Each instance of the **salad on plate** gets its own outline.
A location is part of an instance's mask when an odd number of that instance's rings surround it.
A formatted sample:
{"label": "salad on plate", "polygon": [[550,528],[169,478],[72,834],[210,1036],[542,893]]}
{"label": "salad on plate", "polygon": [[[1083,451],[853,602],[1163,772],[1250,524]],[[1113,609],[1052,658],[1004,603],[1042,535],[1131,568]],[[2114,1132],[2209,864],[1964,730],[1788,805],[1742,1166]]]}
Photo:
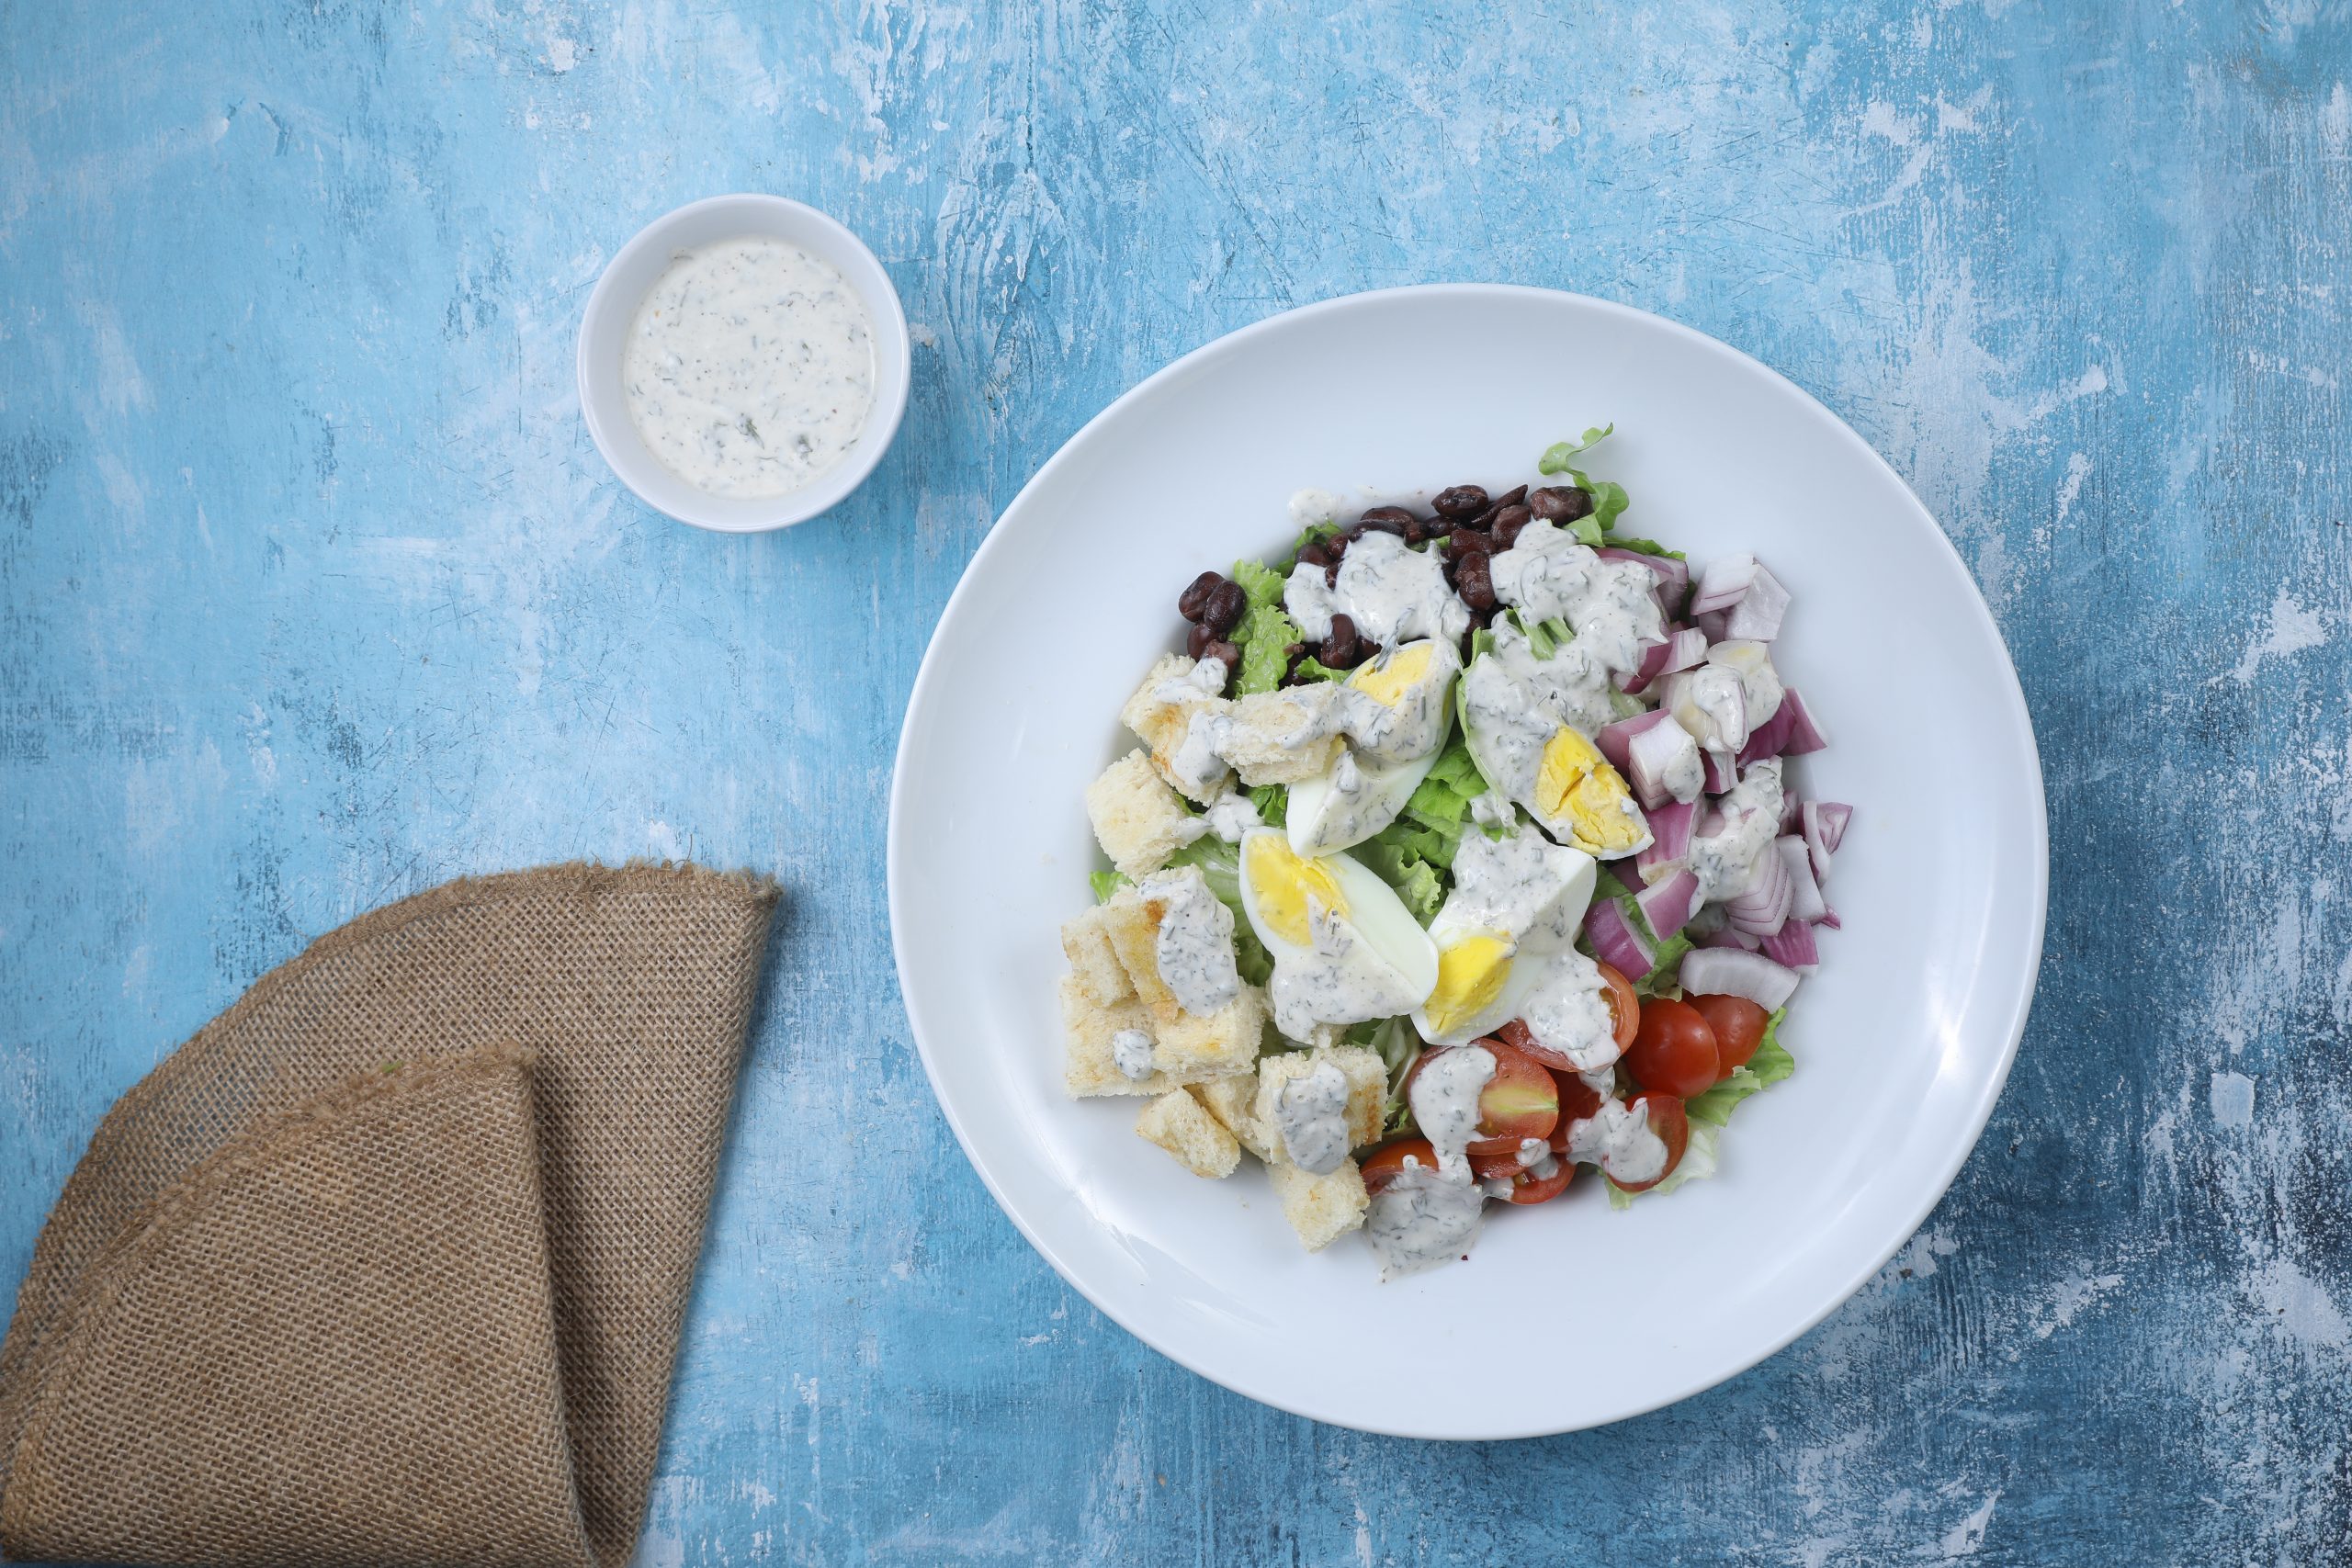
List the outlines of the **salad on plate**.
{"label": "salad on plate", "polygon": [[1096,903],[1062,928],[1066,1086],[1072,1096],[1148,1096],[1136,1130],[1203,1178],[1231,1176],[1245,1151],[1263,1164],[1289,1221],[1309,1251],[1361,1230],[1388,1279],[1467,1255],[1492,1200],[1526,1207],[1557,1199],[1590,1167],[1616,1208],[1716,1172],[1719,1138],[1739,1103],[1793,1071],[1779,1032],[1792,995],[1818,964],[1817,931],[1839,924],[1823,891],[1851,807],[1803,798],[1792,761],[1826,746],[1822,729],[1772,659],[1792,595],[1752,554],[1717,558],[1695,571],[1681,552],[1619,531],[1628,496],[1579,467],[1606,428],[1544,452],[1536,486],[1453,485],[1419,503],[1350,508],[1320,491],[1293,500],[1295,542],[1282,558],[1203,572],[1178,595],[1185,648],[1159,658],[1118,715],[1139,741],[1087,788],[1086,809],[1110,868],[1092,875]]}

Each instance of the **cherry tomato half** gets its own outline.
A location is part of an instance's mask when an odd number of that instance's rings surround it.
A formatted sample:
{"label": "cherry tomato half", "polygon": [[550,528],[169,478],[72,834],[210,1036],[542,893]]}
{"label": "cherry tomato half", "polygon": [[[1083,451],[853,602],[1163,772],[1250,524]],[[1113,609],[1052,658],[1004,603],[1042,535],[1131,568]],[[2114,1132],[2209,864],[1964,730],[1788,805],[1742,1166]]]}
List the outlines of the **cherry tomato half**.
{"label": "cherry tomato half", "polygon": [[1657,1177],[1638,1183],[1616,1183],[1623,1191],[1637,1192],[1651,1189],[1675,1171],[1688,1146],[1689,1123],[1683,1100],[1671,1095],[1646,1091],[1634,1097],[1631,1103],[1637,1110],[1645,1110],[1651,1131],[1667,1145],[1667,1162]]}
{"label": "cherry tomato half", "polygon": [[1565,1155],[1573,1123],[1580,1120],[1588,1120],[1599,1113],[1602,1097],[1577,1074],[1555,1070],[1554,1075],[1560,1100],[1560,1113],[1549,1145],[1555,1155]]}
{"label": "cherry tomato half", "polygon": [[1514,1019],[1496,1030],[1495,1039],[1527,1055],[1545,1066],[1559,1071],[1574,1071],[1574,1063],[1565,1054],[1553,1050],[1538,1042],[1523,1021]]}
{"label": "cherry tomato half", "polygon": [[1769,1014],[1758,1004],[1747,998],[1724,995],[1692,996],[1686,999],[1707,1021],[1714,1034],[1718,1047],[1720,1077],[1728,1077],[1733,1069],[1748,1062],[1757,1051],[1769,1022]]}
{"label": "cherry tomato half", "polygon": [[1480,1043],[1495,1059],[1495,1071],[1479,1097],[1478,1137],[1467,1145],[1472,1154],[1514,1153],[1524,1138],[1548,1139],[1560,1115],[1558,1091],[1552,1073],[1528,1055],[1495,1039]]}
{"label": "cherry tomato half", "polygon": [[1516,1152],[1476,1156],[1472,1161],[1474,1176],[1480,1181],[1507,1180],[1512,1189],[1503,1201],[1526,1206],[1544,1201],[1565,1190],[1574,1174],[1574,1165],[1555,1159],[1552,1175],[1541,1177],[1519,1161]]}
{"label": "cherry tomato half", "polygon": [[1368,1194],[1376,1195],[1393,1182],[1405,1168],[1408,1157],[1417,1161],[1422,1168],[1433,1171],[1437,1168],[1437,1157],[1432,1145],[1423,1138],[1404,1138],[1383,1145],[1363,1158],[1361,1173]]}
{"label": "cherry tomato half", "polygon": [[1621,1054],[1632,1046],[1637,1032],[1641,1005],[1632,983],[1619,971],[1608,964],[1599,963],[1596,967],[1607,990],[1615,1027],[1615,1038]]}
{"label": "cherry tomato half", "polygon": [[1656,997],[1642,1006],[1640,1028],[1623,1062],[1642,1087],[1685,1098],[1705,1092],[1719,1077],[1719,1056],[1714,1035],[1705,1018],[1688,1002]]}

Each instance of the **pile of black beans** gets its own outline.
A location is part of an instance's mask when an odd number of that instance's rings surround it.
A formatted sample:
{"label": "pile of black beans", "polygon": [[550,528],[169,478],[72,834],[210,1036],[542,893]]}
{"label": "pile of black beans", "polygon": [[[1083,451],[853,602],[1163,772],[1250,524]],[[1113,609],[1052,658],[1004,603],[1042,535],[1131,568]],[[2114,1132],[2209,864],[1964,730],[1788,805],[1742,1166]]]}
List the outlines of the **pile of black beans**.
{"label": "pile of black beans", "polygon": [[[1480,485],[1450,486],[1432,498],[1428,518],[1400,505],[1371,508],[1338,535],[1303,547],[1297,561],[1324,568],[1328,581],[1334,583],[1348,546],[1370,532],[1390,533],[1415,546],[1435,542],[1450,585],[1472,614],[1471,631],[1489,626],[1498,607],[1490,572],[1493,553],[1510,548],[1527,524],[1540,518],[1563,525],[1592,513],[1592,495],[1576,486],[1516,487],[1495,497]],[[1217,658],[1238,671],[1240,650],[1227,639],[1247,608],[1247,595],[1238,584],[1212,570],[1201,573],[1178,599],[1179,612],[1191,624],[1186,650],[1193,659]],[[1329,669],[1352,669],[1378,651],[1344,612],[1334,615],[1329,636],[1319,644],[1290,644],[1284,685],[1296,682],[1298,666],[1310,656]]]}

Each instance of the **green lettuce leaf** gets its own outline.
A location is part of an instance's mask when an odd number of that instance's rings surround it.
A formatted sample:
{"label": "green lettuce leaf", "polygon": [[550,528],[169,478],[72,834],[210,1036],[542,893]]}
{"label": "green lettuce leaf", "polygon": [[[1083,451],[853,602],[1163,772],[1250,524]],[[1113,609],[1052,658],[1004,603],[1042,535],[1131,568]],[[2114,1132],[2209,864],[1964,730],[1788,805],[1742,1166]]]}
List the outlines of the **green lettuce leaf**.
{"label": "green lettuce leaf", "polygon": [[1295,672],[1303,679],[1344,682],[1354,672],[1350,670],[1330,667],[1310,655],[1302,659]]}
{"label": "green lettuce leaf", "polygon": [[1207,834],[1171,856],[1169,864],[1198,866],[1210,891],[1234,913],[1237,968],[1244,981],[1255,985],[1264,985],[1272,975],[1272,960],[1248,922],[1240,893],[1238,847]]}
{"label": "green lettuce leaf", "polygon": [[1284,574],[1253,560],[1242,559],[1235,562],[1231,575],[1243,588],[1251,606],[1278,605],[1282,601],[1285,581]]}
{"label": "green lettuce leaf", "polygon": [[1388,1094],[1384,1113],[1384,1135],[1403,1132],[1411,1122],[1410,1111],[1400,1092],[1405,1077],[1423,1051],[1423,1043],[1408,1018],[1401,1016],[1352,1026],[1343,1037],[1348,1043],[1371,1048],[1381,1056],[1387,1071]]}
{"label": "green lettuce leaf", "polygon": [[1237,691],[1242,694],[1276,690],[1286,671],[1288,646],[1302,639],[1298,626],[1276,604],[1251,604],[1230,637],[1242,651]]}
{"label": "green lettuce leaf", "polygon": [[1581,543],[1596,549],[1604,544],[1604,531],[1609,525],[1599,520],[1599,513],[1596,508],[1596,513],[1572,521],[1568,525],[1569,532]]}
{"label": "green lettuce leaf", "polygon": [[1569,468],[1571,460],[1613,433],[1613,423],[1606,426],[1588,428],[1577,440],[1555,443],[1545,450],[1539,461],[1539,471],[1545,476],[1575,471]]}
{"label": "green lettuce leaf", "polygon": [[1628,537],[1611,537],[1609,543],[1614,547],[1648,555],[1679,560],[1686,560],[1687,557],[1684,551],[1669,549],[1652,538]]}
{"label": "green lettuce leaf", "polygon": [[1277,563],[1275,569],[1286,578],[1290,570],[1295,566],[1298,554],[1311,543],[1327,542],[1344,531],[1333,519],[1306,525],[1293,542],[1284,557]]}
{"label": "green lettuce leaf", "polygon": [[1249,796],[1262,824],[1269,827],[1281,827],[1286,825],[1287,787],[1280,784],[1268,784],[1249,790]]}
{"label": "green lettuce leaf", "polygon": [[1451,845],[1434,832],[1399,821],[1348,852],[1393,888],[1406,907],[1424,927],[1433,919],[1445,897],[1441,869],[1451,864]]}
{"label": "green lettuce leaf", "polygon": [[1133,886],[1131,880],[1122,873],[1112,870],[1090,873],[1089,880],[1098,904],[1108,902],[1121,887]]}

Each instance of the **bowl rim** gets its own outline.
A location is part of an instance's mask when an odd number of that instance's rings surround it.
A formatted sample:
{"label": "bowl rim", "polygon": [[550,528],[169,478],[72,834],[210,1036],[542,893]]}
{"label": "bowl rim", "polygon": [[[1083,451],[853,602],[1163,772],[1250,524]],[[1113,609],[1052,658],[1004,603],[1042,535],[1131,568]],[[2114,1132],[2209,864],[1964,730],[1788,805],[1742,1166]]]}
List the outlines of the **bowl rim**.
{"label": "bowl rim", "polygon": [[[620,482],[644,504],[674,520],[707,531],[733,534],[769,532],[808,521],[839,504],[868,478],[893,444],[910,394],[911,340],[900,298],[885,266],[857,234],[831,215],[799,200],[769,193],[740,192],[710,196],[671,209],[644,224],[605,262],[581,313],[575,349],[576,392],[583,422],[599,454]],[[617,299],[618,278],[648,253],[670,243],[679,230],[726,211],[743,215],[745,235],[767,235],[805,244],[812,230],[819,242],[808,248],[844,275],[873,321],[876,372],[874,406],[856,443],[842,459],[806,486],[772,497],[729,498],[697,491],[646,448],[625,413],[616,368],[608,385],[591,351],[610,319],[625,310],[632,317],[642,298]]]}
{"label": "bowl rim", "polygon": [[[908,698],[893,767],[886,830],[886,898],[902,1005],[934,1100],[974,1170],[1001,1212],[1061,1279],[1112,1322],[1179,1366],[1251,1399],[1316,1421],[1384,1436],[1428,1440],[1487,1441],[1538,1438],[1608,1425],[1654,1412],[1732,1380],[1786,1348],[1853,1298],[1910,1240],[1931,1215],[1978,1145],[2015,1063],[2039,987],[2039,961],[2027,964],[2013,1007],[2001,1021],[2002,1049],[1967,1110],[1968,1136],[1955,1141],[1888,1241],[1865,1265],[1850,1269],[1814,1310],[1727,1372],[1675,1381],[1656,1396],[1574,1427],[1536,1423],[1476,1430],[1435,1430],[1410,1421],[1369,1420],[1240,1385],[1204,1367],[1116,1311],[1008,1197],[950,1098],[944,1094],[910,976],[910,957],[900,900],[906,879],[909,739],[944,668],[934,656],[952,622],[969,611],[979,564],[1002,546],[1005,531],[993,525],[967,561],[937,620]],[[1273,313],[1202,344],[1126,389],[1067,437],[998,513],[999,525],[1065,465],[1080,462],[1089,434],[1153,389],[1229,355],[1299,318],[1372,308],[1386,298],[1420,295],[1565,299],[1679,335],[1743,374],[1759,374],[1816,413],[1857,456],[1892,480],[1966,592],[1967,613],[1999,652],[2009,728],[2031,773],[2030,952],[2040,956],[2046,945],[2049,881],[2047,788],[2030,709],[2007,643],[1979,586],[1945,530],[1893,466],[1837,412],[1776,369],[1721,339],[1651,310],[1573,291],[1518,284],[1451,282],[1408,285],[1341,295]]]}

